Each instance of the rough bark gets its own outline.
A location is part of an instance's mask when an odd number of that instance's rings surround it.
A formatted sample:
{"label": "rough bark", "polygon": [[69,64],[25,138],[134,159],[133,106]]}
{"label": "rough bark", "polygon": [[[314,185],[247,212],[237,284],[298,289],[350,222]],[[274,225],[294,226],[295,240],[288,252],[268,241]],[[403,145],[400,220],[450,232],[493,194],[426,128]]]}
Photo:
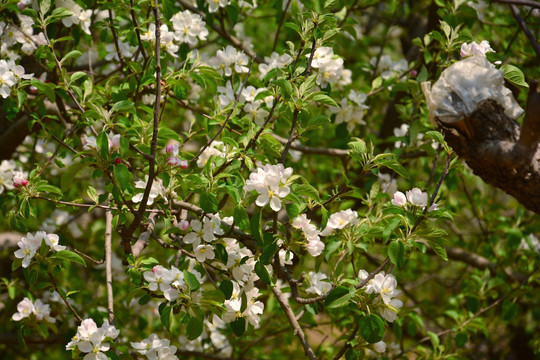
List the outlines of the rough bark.
{"label": "rough bark", "polygon": [[454,150],[460,158],[464,159],[473,172],[487,183],[499,188],[516,198],[523,206],[532,211],[540,214],[540,151],[538,147],[539,123],[538,118],[540,102],[535,83],[531,87],[527,109],[527,114],[523,130],[517,122],[506,115],[503,108],[496,102],[490,99],[480,102],[476,110],[471,114],[454,123],[444,123],[436,116],[435,120],[444,133],[446,141]]}

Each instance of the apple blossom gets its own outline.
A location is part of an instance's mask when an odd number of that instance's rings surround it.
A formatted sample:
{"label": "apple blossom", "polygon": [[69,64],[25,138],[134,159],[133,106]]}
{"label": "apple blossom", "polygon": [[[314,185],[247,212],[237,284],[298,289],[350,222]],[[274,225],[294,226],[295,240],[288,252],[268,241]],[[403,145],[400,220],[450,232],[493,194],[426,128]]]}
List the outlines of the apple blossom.
{"label": "apple blossom", "polygon": [[406,196],[408,201],[413,205],[423,207],[427,206],[428,200],[428,196],[426,192],[422,192],[419,188],[414,188],[406,192]]}
{"label": "apple blossom", "polygon": [[402,207],[406,205],[407,201],[406,195],[399,191],[396,191],[393,196],[393,198],[391,201],[391,202],[393,205]]}
{"label": "apple blossom", "polygon": [[34,311],[34,305],[32,301],[29,298],[25,297],[22,301],[18,303],[17,308],[17,313],[13,314],[12,318],[14,321],[18,321],[22,320],[22,319],[30,316]]}

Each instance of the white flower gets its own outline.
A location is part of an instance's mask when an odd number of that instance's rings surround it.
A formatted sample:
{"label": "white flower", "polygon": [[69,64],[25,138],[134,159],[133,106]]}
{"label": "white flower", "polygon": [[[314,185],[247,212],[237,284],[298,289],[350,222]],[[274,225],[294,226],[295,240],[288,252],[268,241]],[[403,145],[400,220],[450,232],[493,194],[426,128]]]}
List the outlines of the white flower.
{"label": "white flower", "polygon": [[17,311],[14,315],[13,313],[12,319],[15,321],[19,321],[23,319],[30,316],[34,311],[34,305],[32,301],[29,298],[25,297],[22,301],[18,303],[17,307]]}
{"label": "white flower", "polygon": [[310,255],[315,257],[320,256],[325,247],[325,244],[319,239],[315,239],[308,242],[307,246],[307,250]]}
{"label": "white flower", "polygon": [[120,148],[120,141],[121,135],[119,134],[115,134],[111,132],[109,132],[108,134],[107,132],[108,141],[109,151],[115,150],[119,150]]}
{"label": "white flower", "polygon": [[14,74],[9,67],[7,62],[4,60],[0,60],[0,94],[3,98],[7,98],[11,93],[11,87],[15,85],[17,82]]}
{"label": "white flower", "polygon": [[292,262],[292,261],[294,257],[294,253],[290,251],[284,249],[280,249],[278,255],[279,253],[279,261],[281,266],[290,265],[294,264]]}
{"label": "white flower", "polygon": [[233,89],[230,81],[227,81],[225,85],[226,86],[218,86],[217,89],[219,94],[218,96],[221,107],[223,108],[232,103],[234,103],[235,99],[236,98],[234,89]]}
{"label": "white flower", "polygon": [[342,229],[349,225],[354,225],[358,223],[358,215],[356,211],[352,211],[351,209],[347,209],[333,214],[329,217],[326,228],[319,234],[322,236],[327,236],[333,232],[337,229]]}
{"label": "white flower", "polygon": [[50,315],[50,307],[48,304],[44,304],[40,299],[37,299],[34,304],[34,308],[33,313],[35,314],[36,318],[38,321],[45,320],[49,322],[54,323],[56,322],[56,319],[52,318]]}
{"label": "white flower", "polygon": [[144,355],[150,360],[174,360],[178,359],[174,354],[177,350],[176,346],[170,346],[170,341],[167,339],[160,339],[156,334],[151,334],[148,339],[145,339],[141,342],[130,342],[131,345],[139,354]]}
{"label": "white flower", "polygon": [[[399,137],[403,137],[407,135],[409,129],[409,125],[404,123],[398,128],[394,128],[393,131],[394,136]],[[400,148],[402,144],[402,142],[403,141],[399,140],[395,142],[395,146],[396,148]]]}
{"label": "white flower", "polygon": [[389,174],[385,174],[380,172],[378,174],[378,181],[382,191],[386,192],[387,194],[392,195],[397,191],[397,180],[392,178],[393,177]]}
{"label": "white flower", "polygon": [[210,260],[214,259],[215,255],[214,251],[212,246],[205,244],[200,244],[193,250],[196,258],[199,262],[203,262],[208,259]]}
{"label": "white flower", "polygon": [[407,201],[405,194],[399,191],[396,191],[393,196],[393,198],[391,201],[391,202],[393,205],[402,207],[406,205]]}
{"label": "white flower", "polygon": [[384,341],[380,341],[374,344],[373,345],[374,350],[379,353],[384,353],[386,350],[386,343]]}
{"label": "white flower", "polygon": [[290,188],[286,184],[287,179],[292,175],[292,168],[286,168],[281,164],[275,165],[265,164],[262,169],[260,167],[254,172],[252,172],[244,187],[244,190],[249,191],[255,190],[260,194],[256,200],[256,205],[264,208],[268,203],[272,209],[277,212],[281,209],[281,199],[287,196],[290,192]]}
{"label": "white flower", "polygon": [[151,291],[157,291],[158,289],[164,292],[171,288],[171,284],[174,279],[172,275],[169,270],[160,265],[157,265],[153,267],[152,271],[147,271],[143,273],[144,279],[149,283],[147,288]]}
{"label": "white flower", "polygon": [[390,302],[379,307],[379,312],[384,319],[390,322],[394,322],[397,317],[397,313],[399,309],[400,308],[401,308],[403,304],[400,300],[396,299],[392,299]]}
{"label": "white flower", "polygon": [[205,23],[200,15],[191,13],[188,9],[184,11],[175,14],[170,18],[173,25],[175,40],[180,43],[186,43],[192,46],[195,46],[198,38],[203,41],[205,40],[209,33],[205,26]]}
{"label": "white flower", "polygon": [[426,192],[422,192],[419,188],[414,188],[406,192],[406,195],[409,202],[413,205],[423,207],[427,206],[428,200],[428,196]]}
{"label": "white flower", "polygon": [[518,248],[518,250],[527,250],[536,252],[540,252],[540,242],[539,240],[534,234],[530,234],[527,239],[522,239],[520,244]]}
{"label": "white flower", "polygon": [[83,145],[83,149],[85,150],[98,149],[96,137],[92,136],[83,135],[83,136],[81,139],[81,141]]}
{"label": "white flower", "polygon": [[61,251],[66,249],[66,247],[61,245],[59,245],[59,236],[56,234],[46,234],[48,235],[44,236],[44,239],[47,245],[56,251]]}
{"label": "white flower", "polygon": [[327,279],[327,275],[323,273],[317,273],[310,271],[308,275],[310,282],[311,286],[305,290],[309,293],[314,293],[318,295],[322,295],[326,293],[332,289],[332,285],[328,282],[323,280]]}
{"label": "white flower", "polygon": [[104,334],[98,331],[92,334],[88,340],[85,340],[78,343],[77,346],[80,351],[84,353],[88,353],[82,360],[106,360],[108,359],[107,355],[102,352],[110,350],[110,344],[106,343],[103,343],[104,338]]}
{"label": "white flower", "polygon": [[223,8],[230,4],[230,0],[206,0],[208,4],[209,8],[208,11],[211,13],[217,12],[220,7]]}
{"label": "white flower", "polygon": [[209,64],[215,68],[219,72],[223,75],[228,76],[232,75],[233,70],[237,73],[247,73],[249,70],[247,66],[249,59],[243,51],[239,51],[230,45],[228,45],[223,49],[217,51],[216,56],[209,60]]}
{"label": "white flower", "polygon": [[200,169],[205,166],[210,158],[210,157],[215,156],[224,158],[226,157],[227,149],[222,142],[218,141],[214,141],[202,152],[197,161],[197,165]]}
{"label": "white flower", "polygon": [[202,239],[206,242],[211,242],[215,240],[217,235],[222,235],[223,231],[219,226],[219,219],[215,220],[212,220],[206,217],[205,217],[202,222],[196,219],[192,220],[191,227],[193,231],[185,235],[183,239],[184,243],[189,244],[193,244],[194,247],[197,247],[201,242]]}
{"label": "white flower", "polygon": [[275,68],[281,69],[287,66],[291,63],[293,59],[290,55],[286,54],[280,55],[276,52],[273,52],[270,57],[264,57],[265,63],[259,64],[260,79],[264,78],[269,71]]}
{"label": "white flower", "polygon": [[13,175],[16,169],[16,165],[14,161],[10,160],[3,160],[0,164],[0,196],[4,191],[4,189],[9,190],[13,190],[13,185],[12,178],[13,180]]}
{"label": "white flower", "polygon": [[[159,178],[154,178],[147,202],[147,205],[152,205],[155,199],[159,196],[165,198],[165,189],[162,182]],[[135,183],[135,188],[141,189],[145,189],[148,181],[148,175],[145,176],[145,181],[140,180]],[[142,201],[144,194],[144,192],[139,193],[132,197],[132,201],[135,203],[138,203]]]}
{"label": "white flower", "polygon": [[491,47],[488,41],[484,40],[479,44],[475,42],[471,42],[470,44],[464,43],[462,44],[460,52],[461,57],[463,58],[474,55],[485,56],[487,52],[495,52]]}
{"label": "white flower", "polygon": [[34,235],[28,232],[25,238],[24,236],[17,244],[20,249],[14,252],[15,258],[23,259],[22,263],[22,267],[26,268],[30,265],[31,260],[40,246],[45,234],[44,232],[38,232]]}

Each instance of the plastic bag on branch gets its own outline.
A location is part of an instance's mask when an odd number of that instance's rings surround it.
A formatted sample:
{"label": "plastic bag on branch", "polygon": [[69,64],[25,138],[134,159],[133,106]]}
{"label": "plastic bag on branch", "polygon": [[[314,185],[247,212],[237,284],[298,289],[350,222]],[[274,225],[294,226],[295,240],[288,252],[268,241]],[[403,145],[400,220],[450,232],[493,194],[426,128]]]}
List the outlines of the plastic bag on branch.
{"label": "plastic bag on branch", "polygon": [[504,73],[496,68],[483,56],[475,55],[455,63],[443,71],[439,79],[433,86],[428,82],[422,83],[422,88],[427,101],[431,122],[436,117],[444,123],[450,123],[458,121],[465,116],[470,115],[476,110],[479,103],[484,100],[493,99],[504,108],[506,115],[514,120],[524,112],[513,97],[511,91],[504,86]]}

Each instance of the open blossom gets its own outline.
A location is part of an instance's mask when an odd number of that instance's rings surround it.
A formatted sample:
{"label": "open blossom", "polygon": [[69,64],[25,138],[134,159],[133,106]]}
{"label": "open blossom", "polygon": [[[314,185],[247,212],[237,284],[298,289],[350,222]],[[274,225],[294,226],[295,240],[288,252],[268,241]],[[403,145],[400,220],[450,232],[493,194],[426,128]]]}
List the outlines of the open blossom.
{"label": "open blossom", "polygon": [[47,234],[47,235],[43,237],[47,245],[55,251],[61,251],[66,249],[66,246],[63,246],[59,244],[59,236],[56,234]]}
{"label": "open blossom", "polygon": [[[154,178],[147,202],[147,205],[152,205],[155,199],[160,196],[165,198],[165,192],[166,190],[162,182],[159,178]],[[141,189],[145,189],[148,181],[148,175],[145,176],[145,181],[140,180],[135,183],[135,188]],[[132,197],[132,201],[135,203],[138,203],[142,201],[145,192],[141,192]]]}
{"label": "open blossom", "polygon": [[16,170],[16,165],[14,161],[10,160],[3,160],[0,164],[0,196],[4,191],[4,189],[9,190],[13,190],[13,175]]}
{"label": "open blossom", "polygon": [[428,196],[426,192],[422,192],[419,188],[414,188],[406,192],[407,200],[413,205],[423,207],[427,206],[428,200]]}
{"label": "open blossom", "polygon": [[460,54],[462,58],[474,55],[485,56],[487,52],[495,52],[491,47],[488,41],[484,40],[479,44],[475,42],[471,42],[470,44],[464,43],[463,43],[461,47]]}
{"label": "open blossom", "polygon": [[109,324],[106,319],[99,329],[93,319],[84,319],[78,328],[76,334],[66,346],[66,350],[74,350],[76,346],[79,351],[86,354],[82,360],[104,360],[108,359],[107,355],[104,353],[110,349],[110,345],[108,342],[117,338],[119,334],[119,330],[116,329],[115,326]]}
{"label": "open blossom", "polygon": [[342,229],[349,225],[354,225],[358,223],[358,215],[356,211],[352,211],[351,209],[346,209],[348,210],[343,210],[333,214],[329,217],[326,228],[321,232],[321,236],[326,236],[332,233],[333,231]]}
{"label": "open blossom", "polygon": [[[392,274],[386,274],[382,272],[375,275],[363,288],[367,294],[377,294],[378,296],[375,300],[375,304],[381,316],[391,323],[397,318],[397,313],[403,304],[399,299],[393,298],[401,293],[401,291],[397,289],[397,282],[395,278]],[[359,275],[360,282],[367,279],[369,274],[364,270],[360,270]]]}
{"label": "open blossom", "polygon": [[268,72],[275,68],[279,68],[280,69],[284,68],[290,64],[294,60],[291,56],[287,54],[279,55],[277,52],[273,52],[270,57],[264,57],[265,63],[259,64],[260,79],[264,78]]}
{"label": "open blossom", "polygon": [[[317,84],[324,88],[329,84],[336,84],[340,86],[346,85],[351,83],[351,71],[344,69],[344,60],[334,55],[333,49],[329,47],[318,47],[314,53],[312,63],[312,67],[318,71],[317,79],[316,80]],[[307,57],[312,56],[309,53]]]}
{"label": "open blossom", "polygon": [[290,188],[286,184],[287,179],[292,175],[292,168],[284,168],[283,164],[273,165],[267,164],[262,167],[264,168],[259,168],[254,172],[252,172],[244,187],[244,190],[250,191],[256,190],[259,194],[255,204],[258,206],[263,207],[269,204],[273,211],[277,211],[281,210],[281,199],[287,196],[290,192]]}
{"label": "open blossom", "polygon": [[11,88],[17,84],[21,79],[32,79],[33,74],[24,75],[24,69],[21,65],[16,65],[14,61],[12,60],[7,61],[2,59],[0,62],[0,94],[3,98],[7,98],[11,93]]}
{"label": "open blossom", "polygon": [[407,201],[406,195],[399,191],[396,191],[393,196],[393,198],[391,201],[392,204],[398,206],[402,207],[406,205]]}
{"label": "open blossom", "polygon": [[174,346],[170,346],[170,341],[167,339],[160,339],[156,334],[151,334],[149,338],[145,339],[140,342],[130,342],[131,346],[141,355],[145,355],[149,360],[165,359],[169,360],[173,360],[178,359],[175,355],[177,348]]}
{"label": "open blossom", "polygon": [[397,61],[393,61],[389,55],[382,55],[379,59],[377,64],[377,59],[378,58],[374,57],[370,60],[370,64],[374,66],[377,65],[377,70],[381,72],[381,77],[386,80],[387,79],[394,76],[400,76],[408,70],[408,63],[406,59],[401,59]]}
{"label": "open blossom", "polygon": [[175,14],[170,18],[173,25],[175,40],[179,43],[186,43],[192,46],[197,45],[197,38],[203,41],[205,40],[209,33],[205,26],[205,23],[200,15],[192,13],[188,10],[183,11]]}
{"label": "open blossom", "polygon": [[206,0],[208,4],[209,8],[208,11],[211,13],[217,12],[219,8],[223,8],[230,4],[230,0]]}
{"label": "open blossom", "polygon": [[40,246],[43,238],[44,238],[45,234],[44,232],[39,232],[34,235],[28,232],[25,238],[24,236],[17,244],[21,248],[14,253],[16,258],[23,259],[22,263],[22,267],[24,268],[28,267],[33,257]]}
{"label": "open blossom", "polygon": [[215,68],[220,73],[225,76],[231,76],[233,72],[240,73],[247,73],[249,70],[247,66],[249,61],[249,59],[245,53],[236,49],[230,45],[228,45],[223,49],[217,51],[216,56],[210,59],[209,64]]}
{"label": "open blossom", "polygon": [[308,275],[310,282],[311,286],[305,290],[309,293],[314,293],[318,295],[322,295],[326,293],[332,289],[332,283],[323,280],[327,280],[327,275],[320,272],[316,273],[311,270]]}
{"label": "open blossom", "polygon": [[34,311],[34,305],[32,301],[29,298],[25,297],[22,301],[18,303],[17,308],[17,313],[13,314],[12,318],[14,321],[18,321],[22,320],[22,319],[30,316]]}
{"label": "open blossom", "polygon": [[319,239],[322,234],[316,226],[309,220],[305,214],[301,214],[292,221],[292,226],[296,228],[301,229],[307,241],[306,248],[308,252],[311,256],[319,256],[325,248],[325,244]]}

